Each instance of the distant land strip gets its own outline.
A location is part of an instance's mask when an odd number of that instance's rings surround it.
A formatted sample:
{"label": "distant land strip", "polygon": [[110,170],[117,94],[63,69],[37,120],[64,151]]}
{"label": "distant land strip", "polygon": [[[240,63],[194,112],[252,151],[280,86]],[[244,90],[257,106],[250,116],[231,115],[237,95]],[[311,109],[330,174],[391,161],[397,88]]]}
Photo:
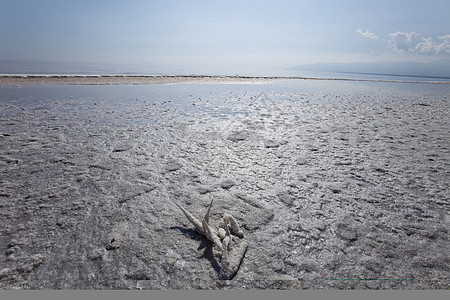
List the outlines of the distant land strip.
{"label": "distant land strip", "polygon": [[281,80],[314,80],[357,81],[384,82],[419,83],[450,84],[450,82],[424,81],[381,80],[371,79],[324,78],[302,77],[266,76],[226,76],[204,75],[0,75],[0,85],[16,85],[39,84],[83,85],[134,85],[157,84],[192,83],[268,83]]}

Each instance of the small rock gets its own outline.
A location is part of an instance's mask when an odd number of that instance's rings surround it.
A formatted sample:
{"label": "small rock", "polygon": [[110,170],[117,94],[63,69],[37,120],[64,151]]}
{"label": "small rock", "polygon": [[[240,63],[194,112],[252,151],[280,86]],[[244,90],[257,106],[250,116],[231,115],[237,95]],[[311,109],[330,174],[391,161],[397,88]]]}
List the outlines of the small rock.
{"label": "small rock", "polygon": [[232,133],[228,136],[228,139],[234,142],[244,141],[244,140],[248,139],[249,135],[249,133],[245,131],[236,131]]}
{"label": "small rock", "polygon": [[302,157],[301,157],[297,159],[296,162],[297,165],[306,165],[308,162],[306,158]]}
{"label": "small rock", "polygon": [[360,261],[361,265],[362,265],[367,269],[377,273],[381,273],[383,269],[383,265],[373,258],[364,258]]}
{"label": "small rock", "polygon": [[141,269],[134,271],[125,275],[126,278],[129,279],[135,280],[144,281],[152,280],[152,275],[150,271],[146,270],[139,270]]}
{"label": "small rock", "polygon": [[323,231],[326,229],[326,224],[322,222],[317,222],[315,226],[318,230]]}
{"label": "small rock", "polygon": [[263,208],[253,214],[249,215],[246,221],[243,225],[244,228],[250,231],[252,231],[258,229],[262,226],[267,224],[272,220],[274,216],[274,212],[268,209]]}
{"label": "small rock", "polygon": [[308,272],[312,272],[317,270],[317,264],[314,260],[306,258],[303,258],[298,261],[298,265],[300,269],[305,271]]}
{"label": "small rock", "polygon": [[89,253],[87,257],[89,260],[93,260],[102,258],[105,252],[105,249],[94,249]]}
{"label": "small rock", "polygon": [[442,257],[436,256],[438,257],[415,257],[412,261],[412,265],[415,267],[433,268],[438,269],[442,269],[448,271],[448,264],[445,262],[448,261],[448,258]]}
{"label": "small rock", "polygon": [[180,163],[172,161],[173,162],[169,162],[166,167],[166,170],[169,172],[177,171],[177,170],[181,169],[182,165]]}
{"label": "small rock", "polygon": [[286,185],[293,188],[297,188],[297,183],[293,181],[289,182],[286,184]]}
{"label": "small rock", "polygon": [[264,146],[267,148],[276,148],[280,146],[280,144],[274,140],[268,140],[264,141]]}
{"label": "small rock", "polygon": [[119,145],[111,152],[122,152],[132,149],[134,146],[134,144],[132,143],[124,143]]}
{"label": "small rock", "polygon": [[12,273],[12,270],[9,268],[4,268],[0,270],[0,279],[8,276]]}
{"label": "small rock", "polygon": [[125,223],[120,223],[116,225],[109,235],[107,241],[106,250],[113,250],[117,249],[121,247],[123,242],[125,233],[128,231],[128,223],[124,222]]}
{"label": "small rock", "polygon": [[61,228],[65,228],[67,225],[67,220],[65,218],[62,218],[58,219],[58,220],[56,224],[58,226]]}
{"label": "small rock", "polygon": [[23,243],[17,240],[14,239],[10,241],[11,242],[7,244],[8,248],[10,248],[20,245],[24,244]]}
{"label": "small rock", "polygon": [[198,187],[197,190],[199,193],[199,194],[203,195],[209,193],[214,192],[214,189],[210,187]]}
{"label": "small rock", "polygon": [[40,254],[36,254],[31,257],[31,260],[28,261],[20,265],[17,269],[20,273],[28,273],[32,272],[35,268],[42,264],[44,260],[44,257]]}
{"label": "small rock", "polygon": [[20,249],[18,246],[13,246],[15,247],[8,248],[5,253],[6,253],[7,256],[14,254]]}
{"label": "small rock", "polygon": [[39,265],[44,261],[44,256],[40,254],[37,254],[32,256],[33,264],[34,266],[38,266]]}
{"label": "small rock", "polygon": [[226,189],[228,189],[236,185],[234,181],[229,179],[228,180],[224,180],[224,181],[220,183],[221,188]]}
{"label": "small rock", "polygon": [[332,193],[336,194],[341,192],[341,188],[335,184],[328,184],[327,187]]}
{"label": "small rock", "polygon": [[163,263],[163,267],[167,273],[173,273],[177,271],[178,270],[182,269],[185,263],[182,261],[180,256],[176,253],[171,250],[169,250]]}
{"label": "small rock", "polygon": [[106,249],[109,250],[114,250],[120,248],[120,244],[119,241],[113,238],[113,240],[112,238],[108,244],[107,243]]}
{"label": "small rock", "polygon": [[353,241],[357,239],[358,237],[357,233],[350,225],[343,223],[338,223],[336,226],[335,231],[337,236],[345,240],[349,241]]}
{"label": "small rock", "polygon": [[278,260],[273,260],[271,264],[272,268],[275,272],[279,272],[283,271],[284,263],[283,265],[282,261]]}
{"label": "small rock", "polygon": [[294,197],[293,197],[286,192],[285,192],[278,194],[278,196],[280,200],[281,201],[287,205],[290,206],[292,205],[294,201]]}

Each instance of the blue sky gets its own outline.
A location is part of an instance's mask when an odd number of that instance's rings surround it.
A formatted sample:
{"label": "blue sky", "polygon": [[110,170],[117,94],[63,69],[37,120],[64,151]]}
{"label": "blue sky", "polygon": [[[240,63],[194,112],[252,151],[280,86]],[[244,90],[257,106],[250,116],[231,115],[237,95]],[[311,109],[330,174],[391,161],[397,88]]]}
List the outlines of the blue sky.
{"label": "blue sky", "polygon": [[380,0],[374,1],[324,1],[276,0],[253,1],[239,0],[215,1],[191,0],[187,1],[165,0],[158,1],[130,0],[123,1],[109,0],[0,0],[0,61],[75,63],[84,64],[97,63],[139,66],[158,73],[258,74],[267,75],[297,65],[321,62],[357,62],[402,61],[427,62],[450,58],[450,0],[407,1]]}

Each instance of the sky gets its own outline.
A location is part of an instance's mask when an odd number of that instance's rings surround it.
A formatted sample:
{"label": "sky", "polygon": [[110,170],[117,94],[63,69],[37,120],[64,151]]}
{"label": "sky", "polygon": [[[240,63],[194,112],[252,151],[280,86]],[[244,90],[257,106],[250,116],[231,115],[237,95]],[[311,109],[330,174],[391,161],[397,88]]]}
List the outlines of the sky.
{"label": "sky", "polygon": [[84,66],[104,64],[117,66],[117,70],[138,70],[151,73],[226,74],[278,75],[282,71],[298,65],[317,63],[379,62],[430,62],[450,58],[450,0],[417,1],[413,0],[342,1],[318,0],[309,1],[293,0],[264,0],[260,1],[236,0],[219,1],[213,0],[162,0],[158,1],[146,0],[0,0],[0,61],[9,63],[7,72],[14,72],[14,64],[26,64],[64,66],[68,64]]}

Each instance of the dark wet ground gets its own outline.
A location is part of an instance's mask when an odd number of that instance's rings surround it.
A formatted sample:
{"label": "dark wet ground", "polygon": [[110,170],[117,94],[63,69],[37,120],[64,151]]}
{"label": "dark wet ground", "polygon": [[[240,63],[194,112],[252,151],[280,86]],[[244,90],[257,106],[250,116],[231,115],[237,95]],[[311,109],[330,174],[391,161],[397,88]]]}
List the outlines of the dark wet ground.
{"label": "dark wet ground", "polygon": [[[0,120],[0,289],[319,289],[448,289],[450,285],[449,227],[450,223],[449,86],[428,84],[372,84],[322,82],[303,86],[299,83],[252,85],[173,85],[120,87],[51,86],[0,87]],[[234,216],[241,225],[250,244],[238,273],[232,280],[218,280],[220,260],[213,245],[196,232],[174,203],[179,203],[198,217],[203,215],[213,198],[211,224],[218,225],[225,211]]]}

